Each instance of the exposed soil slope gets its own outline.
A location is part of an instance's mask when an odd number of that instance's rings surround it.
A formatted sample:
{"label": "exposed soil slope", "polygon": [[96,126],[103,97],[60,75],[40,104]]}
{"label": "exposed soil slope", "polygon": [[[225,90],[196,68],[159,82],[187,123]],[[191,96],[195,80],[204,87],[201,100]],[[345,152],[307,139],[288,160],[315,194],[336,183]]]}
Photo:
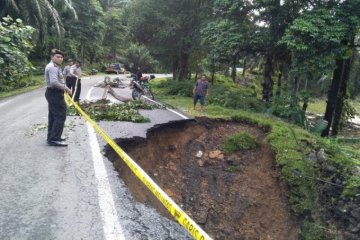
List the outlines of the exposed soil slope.
{"label": "exposed soil slope", "polygon": [[[198,121],[178,122],[160,126],[152,129],[148,132],[147,139],[123,139],[117,141],[129,154],[159,185],[173,199],[211,236],[215,239],[244,239],[285,240],[298,239],[298,225],[291,215],[286,196],[286,189],[279,179],[271,151],[265,139],[265,133],[256,127],[242,123],[220,120],[198,119]],[[138,201],[145,202],[153,205],[163,214],[169,216],[165,209],[161,204],[135,177],[121,159],[116,158],[115,153],[108,153],[109,158],[114,160],[114,165]],[[241,132],[245,132],[254,136],[260,144],[259,148],[252,150],[240,151],[230,154],[225,154],[220,151],[220,146],[226,137]],[[196,156],[201,149],[203,153],[201,157]]]}

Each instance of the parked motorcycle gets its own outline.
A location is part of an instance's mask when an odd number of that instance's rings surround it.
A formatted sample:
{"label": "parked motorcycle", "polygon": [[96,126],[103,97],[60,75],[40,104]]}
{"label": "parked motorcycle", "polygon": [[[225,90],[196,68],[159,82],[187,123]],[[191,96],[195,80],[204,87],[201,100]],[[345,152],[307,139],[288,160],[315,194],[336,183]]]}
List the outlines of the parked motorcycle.
{"label": "parked motorcycle", "polygon": [[151,92],[149,80],[156,78],[155,77],[154,75],[146,76],[144,76],[139,79],[137,79],[136,75],[132,75],[133,79],[131,83],[133,89],[132,94],[132,98],[135,100],[139,100],[141,97],[143,95],[153,100],[154,98],[154,96],[152,92]]}

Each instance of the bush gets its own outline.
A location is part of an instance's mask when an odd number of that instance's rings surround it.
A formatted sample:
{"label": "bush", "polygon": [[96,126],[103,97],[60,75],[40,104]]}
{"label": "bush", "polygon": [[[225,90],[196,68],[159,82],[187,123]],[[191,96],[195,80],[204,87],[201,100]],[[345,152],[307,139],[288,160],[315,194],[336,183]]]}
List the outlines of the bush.
{"label": "bush", "polygon": [[193,96],[193,92],[194,82],[190,81],[174,81],[172,80],[168,86],[168,88],[166,92],[166,94],[171,95],[183,96],[187,97],[191,97]]}
{"label": "bush", "polygon": [[18,79],[19,79],[27,75],[32,69],[32,65],[28,59],[28,55],[33,47],[31,40],[31,36],[34,30],[31,26],[25,26],[20,19],[13,20],[11,17],[4,17],[0,23],[0,92],[10,91],[14,89],[19,88],[19,84]]}
{"label": "bush", "polygon": [[240,134],[228,137],[225,141],[221,146],[221,148],[224,152],[228,153],[240,150],[250,150],[255,148],[259,146],[259,144],[256,139],[256,138],[249,134],[245,133],[240,133]]}
{"label": "bush", "polygon": [[242,109],[257,112],[262,112],[265,110],[265,106],[263,102],[256,98],[256,93],[248,90],[243,90],[238,88],[234,86],[224,85],[220,85],[218,86],[214,86],[210,91],[210,95],[208,98],[208,102],[214,105],[218,105],[234,109]]}

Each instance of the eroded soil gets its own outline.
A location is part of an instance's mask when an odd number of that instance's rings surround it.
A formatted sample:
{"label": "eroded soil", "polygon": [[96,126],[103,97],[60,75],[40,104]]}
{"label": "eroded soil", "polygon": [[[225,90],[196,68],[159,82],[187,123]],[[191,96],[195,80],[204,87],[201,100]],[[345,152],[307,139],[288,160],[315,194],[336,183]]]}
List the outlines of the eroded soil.
{"label": "eroded soil", "polygon": [[[298,239],[298,232],[299,226],[291,215],[286,196],[286,188],[281,182],[273,159],[273,155],[265,139],[265,133],[256,127],[247,124],[222,120],[197,119],[197,121],[177,122],[155,127],[148,132],[146,140],[140,138],[118,140],[119,145],[148,173],[161,188],[211,236],[215,239],[264,240],[285,240]],[[151,204],[163,214],[170,217],[166,210],[156,198],[143,185],[114,153],[108,151],[108,157],[113,160],[115,167],[138,201]],[[245,132],[255,136],[261,146],[256,149],[227,154],[217,151],[226,137],[241,132]],[[200,150],[204,153],[201,157],[195,157]]]}

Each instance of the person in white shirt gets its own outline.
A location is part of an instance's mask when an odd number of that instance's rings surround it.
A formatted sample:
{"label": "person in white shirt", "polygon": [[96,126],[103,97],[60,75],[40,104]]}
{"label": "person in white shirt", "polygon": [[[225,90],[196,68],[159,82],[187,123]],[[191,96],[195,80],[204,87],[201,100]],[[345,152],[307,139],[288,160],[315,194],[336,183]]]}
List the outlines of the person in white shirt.
{"label": "person in white shirt", "polygon": [[72,91],[71,97],[72,96],[74,100],[74,101],[79,102],[80,98],[81,90],[81,77],[82,73],[81,68],[81,61],[75,61],[75,64],[74,64],[70,67],[69,76],[67,79],[67,85]]}
{"label": "person in white shirt", "polygon": [[63,147],[67,146],[65,139],[61,137],[63,131],[64,125],[66,118],[66,104],[64,98],[64,92],[70,93],[71,91],[65,84],[63,75],[61,69],[61,64],[63,61],[64,53],[60,50],[54,48],[51,52],[51,61],[47,65],[45,69],[45,79],[47,87],[46,89],[45,96],[48,103],[48,124],[47,141],[48,145],[53,146],[59,146]]}

